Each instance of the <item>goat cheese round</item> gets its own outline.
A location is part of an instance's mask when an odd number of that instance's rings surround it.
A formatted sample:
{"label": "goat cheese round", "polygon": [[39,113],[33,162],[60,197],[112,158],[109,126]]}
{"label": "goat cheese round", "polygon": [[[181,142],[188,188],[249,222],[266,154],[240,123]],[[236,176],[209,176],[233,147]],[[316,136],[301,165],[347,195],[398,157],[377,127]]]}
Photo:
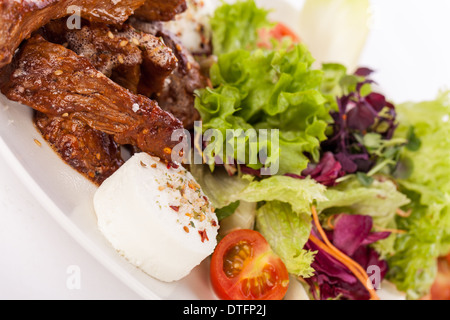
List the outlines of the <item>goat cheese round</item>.
{"label": "goat cheese round", "polygon": [[213,252],[217,244],[217,236],[219,227],[217,218],[211,205],[198,184],[190,173],[182,167],[175,168],[163,163],[157,158],[152,157],[145,153],[139,153],[130,158],[121,168],[101,185],[94,196],[94,207],[98,220],[98,228],[109,241],[115,249],[131,263],[149,275],[164,282],[170,282],[179,280],[185,277],[198,265]]}

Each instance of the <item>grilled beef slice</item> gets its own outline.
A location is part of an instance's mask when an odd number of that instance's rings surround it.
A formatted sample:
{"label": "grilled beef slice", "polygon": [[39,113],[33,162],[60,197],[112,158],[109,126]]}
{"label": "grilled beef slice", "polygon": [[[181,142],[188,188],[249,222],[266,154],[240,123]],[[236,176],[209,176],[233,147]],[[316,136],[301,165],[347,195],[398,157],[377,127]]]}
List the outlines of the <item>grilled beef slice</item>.
{"label": "grilled beef slice", "polygon": [[51,23],[42,28],[42,34],[50,41],[63,44],[69,49],[86,58],[100,71],[117,83],[135,93],[139,93],[157,101],[162,109],[171,113],[182,122],[186,129],[192,129],[195,121],[201,119],[198,111],[194,108],[195,90],[206,87],[208,82],[201,72],[199,65],[178,39],[172,34],[163,29],[162,24],[132,20],[140,28],[136,29],[127,23],[119,27],[108,26],[100,24],[85,22],[80,30],[67,30],[65,18]]}
{"label": "grilled beef slice", "polygon": [[165,21],[173,19],[177,14],[186,10],[187,6],[185,0],[70,0],[0,0],[0,68],[11,62],[13,54],[23,40],[27,39],[32,33],[52,20],[62,18],[78,12],[78,7],[82,17],[93,22],[99,22],[107,24],[119,25],[123,24],[138,8],[143,7],[138,13],[140,18],[149,21]]}
{"label": "grilled beef slice", "polygon": [[[52,21],[41,29],[40,33],[48,40],[55,43],[62,44],[76,53],[88,59],[95,68],[118,84],[126,88],[134,93],[138,93],[138,87],[141,80],[141,69],[143,62],[143,56],[150,60],[146,65],[153,65],[153,75],[147,74],[148,78],[162,86],[167,76],[177,65],[177,60],[170,48],[166,47],[160,39],[135,30],[130,26],[126,24],[119,28],[83,21],[82,29],[68,30],[66,19]],[[99,185],[116,171],[124,162],[121,156],[121,149],[111,136],[90,127],[81,121],[61,116],[49,116],[36,110],[35,123],[44,138],[64,161],[94,183]]]}
{"label": "grilled beef slice", "polygon": [[182,121],[185,128],[189,130],[194,128],[194,122],[200,120],[200,115],[195,108],[195,91],[208,86],[208,79],[203,75],[199,64],[192,55],[175,35],[164,29],[163,23],[149,23],[132,17],[129,22],[137,29],[162,39],[167,47],[171,48],[178,61],[178,65],[174,72],[168,76],[161,90],[154,94],[148,94],[151,92],[141,92],[144,94],[156,100],[163,109],[173,114]]}
{"label": "grilled beef slice", "polygon": [[177,14],[184,12],[187,8],[187,4],[185,0],[147,0],[144,5],[135,11],[135,16],[141,19],[148,21],[169,21],[174,19]]}
{"label": "grilled beef slice", "polygon": [[136,95],[112,81],[94,67],[87,59],[60,45],[48,42],[41,35],[35,35],[22,46],[15,58],[13,63],[2,71],[0,87],[2,93],[11,100],[22,103],[50,116],[68,117],[72,119],[81,121],[94,129],[113,136],[115,141],[121,145],[133,145],[143,151],[167,161],[171,162],[171,151],[182,138],[181,132],[176,140],[171,137],[177,129],[183,129],[182,123],[171,114],[162,110],[155,101],[141,95]]}
{"label": "grilled beef slice", "polygon": [[55,43],[62,44],[79,55],[88,59],[95,68],[120,85],[136,93],[150,95],[161,90],[166,79],[177,66],[177,59],[170,48],[164,45],[161,39],[137,30],[127,24],[118,27],[108,26],[103,24],[84,22],[81,29],[69,30],[65,19],[62,19],[51,22],[41,29],[41,33],[48,40]]}
{"label": "grilled beef slice", "polygon": [[124,162],[121,156],[120,146],[115,142],[111,136],[100,131],[93,129],[83,122],[68,116],[50,116],[40,112],[36,111],[34,119],[36,126],[44,138],[64,161],[87,178],[96,184],[99,185],[119,169]]}
{"label": "grilled beef slice", "polygon": [[119,1],[111,0],[100,1],[76,0],[0,0],[0,68],[11,62],[13,56],[15,51],[23,40],[28,38],[32,33],[52,20],[57,19],[74,14],[74,8],[79,8],[81,16],[91,21],[119,25],[125,22],[134,12],[138,8],[144,4],[146,0],[123,0]]}

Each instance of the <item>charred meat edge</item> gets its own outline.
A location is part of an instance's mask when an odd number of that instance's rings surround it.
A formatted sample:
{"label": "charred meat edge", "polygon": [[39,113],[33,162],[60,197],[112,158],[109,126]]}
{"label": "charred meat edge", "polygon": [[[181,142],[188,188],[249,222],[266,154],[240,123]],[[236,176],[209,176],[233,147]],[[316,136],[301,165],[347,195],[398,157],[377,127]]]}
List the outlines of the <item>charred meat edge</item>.
{"label": "charred meat edge", "polygon": [[113,136],[115,141],[121,145],[133,145],[141,150],[171,163],[171,151],[183,138],[183,124],[171,114],[162,110],[155,101],[141,95],[136,95],[115,83],[93,67],[87,59],[62,46],[48,42],[41,35],[35,35],[22,46],[13,63],[4,70],[1,78],[0,88],[2,92],[8,99],[19,102],[50,116],[60,116],[67,115],[74,119],[81,120],[92,128]]}
{"label": "charred meat edge", "polygon": [[178,13],[183,12],[186,8],[185,0],[168,0],[162,1],[146,0],[97,1],[79,0],[55,0],[37,1],[15,0],[5,0],[0,2],[0,68],[11,62],[15,51],[19,46],[22,41],[30,37],[32,33],[52,20],[79,13],[74,9],[79,8],[80,10],[79,14],[84,18],[90,21],[116,25],[121,25],[139,8],[145,5],[145,9],[140,13],[140,18],[147,20],[164,20],[171,19]]}

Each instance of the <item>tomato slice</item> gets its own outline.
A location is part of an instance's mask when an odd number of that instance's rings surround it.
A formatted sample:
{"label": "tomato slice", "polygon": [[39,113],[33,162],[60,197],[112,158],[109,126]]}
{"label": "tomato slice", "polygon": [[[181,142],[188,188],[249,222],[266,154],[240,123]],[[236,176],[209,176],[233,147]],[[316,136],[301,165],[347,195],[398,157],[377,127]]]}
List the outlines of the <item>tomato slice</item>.
{"label": "tomato slice", "polygon": [[294,32],[288,27],[284,23],[278,22],[272,29],[268,29],[262,28],[264,29],[259,30],[259,39],[258,47],[270,49],[272,48],[271,39],[275,39],[279,41],[287,37],[291,39],[293,43],[300,43],[301,41],[298,35]]}
{"label": "tomato slice", "polygon": [[287,291],[289,283],[289,275],[285,265],[279,257],[274,253],[265,239],[258,231],[242,229],[231,232],[220,241],[215,250],[212,256],[210,271],[211,280],[214,290],[219,298],[225,300],[279,300],[283,299]]}
{"label": "tomato slice", "polygon": [[288,27],[282,23],[277,23],[275,27],[270,31],[270,34],[276,39],[281,40],[286,37],[290,37],[294,43],[299,43],[300,39],[295,32],[294,32]]}
{"label": "tomato slice", "polygon": [[431,288],[430,299],[433,300],[450,300],[450,254],[446,257],[441,257],[438,261],[438,273],[434,283]]}

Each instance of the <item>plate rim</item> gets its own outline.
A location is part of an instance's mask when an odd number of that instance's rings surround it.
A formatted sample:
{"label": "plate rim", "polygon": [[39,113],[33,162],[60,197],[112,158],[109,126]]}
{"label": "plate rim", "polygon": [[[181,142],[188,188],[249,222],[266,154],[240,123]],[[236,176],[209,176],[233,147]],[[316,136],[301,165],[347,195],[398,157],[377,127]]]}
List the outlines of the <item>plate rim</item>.
{"label": "plate rim", "polygon": [[2,136],[0,134],[0,154],[7,164],[13,171],[22,184],[36,200],[39,204],[57,223],[61,228],[65,231],[87,252],[98,262],[115,276],[123,283],[144,299],[153,300],[162,300],[162,298],[152,291],[147,288],[133,277],[129,275],[127,271],[121,267],[100,249],[96,244],[83,234],[83,233],[51,199],[28,172],[20,163]]}

